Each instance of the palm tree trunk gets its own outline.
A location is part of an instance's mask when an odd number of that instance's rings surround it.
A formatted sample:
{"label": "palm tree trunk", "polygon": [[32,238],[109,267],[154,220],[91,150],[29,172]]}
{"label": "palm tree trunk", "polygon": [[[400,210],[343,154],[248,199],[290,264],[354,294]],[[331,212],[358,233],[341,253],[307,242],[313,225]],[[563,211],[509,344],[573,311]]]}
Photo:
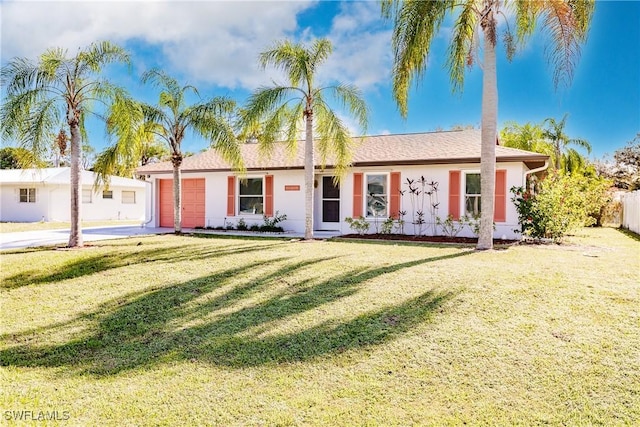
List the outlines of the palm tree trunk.
{"label": "palm tree trunk", "polygon": [[71,199],[70,210],[70,233],[68,247],[83,247],[83,239],[81,225],[81,197],[82,191],[81,168],[81,154],[80,131],[78,123],[70,123],[71,143],[70,187],[70,195]]}
{"label": "palm tree trunk", "polygon": [[494,206],[495,176],[496,164],[495,151],[497,131],[497,107],[498,103],[496,61],[495,45],[486,28],[483,32],[484,36],[483,87],[482,98],[481,139],[481,218],[477,250],[484,250],[493,249],[493,228]]}
{"label": "palm tree trunk", "polygon": [[313,117],[312,112],[308,110],[305,117],[306,121],[305,155],[305,167],[304,165],[305,174],[305,240],[313,240],[313,213],[314,205],[313,201],[314,183],[314,168],[315,164],[314,159],[313,134]]}
{"label": "palm tree trunk", "polygon": [[181,204],[181,162],[175,161],[173,163],[173,185],[174,207],[174,232],[177,234],[181,233],[182,229],[181,222],[181,213],[182,209]]}

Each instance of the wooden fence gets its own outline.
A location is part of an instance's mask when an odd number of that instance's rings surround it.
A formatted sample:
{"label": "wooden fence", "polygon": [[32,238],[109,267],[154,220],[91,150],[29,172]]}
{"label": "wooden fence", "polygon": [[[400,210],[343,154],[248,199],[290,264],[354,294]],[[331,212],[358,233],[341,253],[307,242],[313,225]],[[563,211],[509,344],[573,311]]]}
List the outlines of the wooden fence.
{"label": "wooden fence", "polygon": [[622,217],[621,226],[636,233],[640,234],[640,189],[632,192],[626,193],[621,196],[622,212]]}

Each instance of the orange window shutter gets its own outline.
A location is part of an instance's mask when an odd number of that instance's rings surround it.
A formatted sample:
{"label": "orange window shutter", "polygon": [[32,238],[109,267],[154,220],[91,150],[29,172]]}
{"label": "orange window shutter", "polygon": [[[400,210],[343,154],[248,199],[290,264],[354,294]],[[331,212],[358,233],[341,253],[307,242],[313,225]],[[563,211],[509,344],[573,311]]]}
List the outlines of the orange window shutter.
{"label": "orange window shutter", "polygon": [[495,190],[494,199],[494,222],[506,222],[507,195],[506,170],[496,170]]}
{"label": "orange window shutter", "polygon": [[235,216],[235,176],[228,176],[228,188],[227,195],[228,193],[227,206],[227,216],[231,217]]}
{"label": "orange window shutter", "polygon": [[354,173],[353,176],[354,180],[353,199],[353,218],[357,218],[362,216],[363,210],[363,173]]}
{"label": "orange window shutter", "polygon": [[274,217],[273,200],[273,175],[265,175],[265,205],[264,214],[268,217]]}
{"label": "orange window shutter", "polygon": [[400,203],[400,198],[401,172],[391,172],[390,177],[390,209],[389,213],[390,217],[396,219],[399,217]]}
{"label": "orange window shutter", "polygon": [[452,170],[449,173],[449,198],[448,203],[449,213],[453,218],[454,220],[458,220],[460,217],[460,204],[461,173],[460,171]]}

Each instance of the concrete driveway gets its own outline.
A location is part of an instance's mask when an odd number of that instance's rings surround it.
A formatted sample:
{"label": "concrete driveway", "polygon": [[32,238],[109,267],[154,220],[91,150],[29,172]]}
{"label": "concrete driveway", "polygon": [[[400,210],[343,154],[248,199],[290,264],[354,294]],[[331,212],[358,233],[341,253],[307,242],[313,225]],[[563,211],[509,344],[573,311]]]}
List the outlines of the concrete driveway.
{"label": "concrete driveway", "polygon": [[[0,250],[6,250],[32,247],[49,246],[63,244],[67,244],[69,237],[69,229],[62,229],[58,230],[46,230],[8,233],[0,233]],[[123,238],[139,235],[145,235],[171,233],[173,232],[173,228],[164,228],[142,227],[138,225],[132,225],[128,226],[116,226],[83,228],[83,238],[84,242]]]}

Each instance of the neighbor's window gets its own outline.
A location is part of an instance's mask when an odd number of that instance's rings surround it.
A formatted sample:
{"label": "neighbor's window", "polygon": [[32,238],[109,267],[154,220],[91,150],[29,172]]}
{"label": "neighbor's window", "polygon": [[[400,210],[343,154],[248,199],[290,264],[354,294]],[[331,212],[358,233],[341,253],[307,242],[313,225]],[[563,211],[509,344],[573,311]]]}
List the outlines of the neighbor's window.
{"label": "neighbor's window", "polygon": [[113,191],[111,190],[106,190],[104,191],[103,192],[103,196],[102,194],[103,199],[113,199]]}
{"label": "neighbor's window", "polygon": [[465,214],[472,217],[476,217],[480,215],[481,209],[481,204],[480,173],[465,173]]}
{"label": "neighbor's window", "polygon": [[367,217],[387,217],[388,196],[387,191],[388,187],[387,182],[387,174],[378,174],[374,175],[366,175],[367,213],[366,212]]}
{"label": "neighbor's window", "polygon": [[20,194],[19,195],[20,203],[35,203],[36,201],[36,189],[34,188],[22,188],[19,190]]}
{"label": "neighbor's window", "polygon": [[125,204],[134,204],[136,203],[135,192],[136,191],[122,191],[122,203]]}
{"label": "neighbor's window", "polygon": [[92,190],[90,189],[83,189],[82,192],[82,203],[92,203]]}
{"label": "neighbor's window", "polygon": [[240,180],[239,187],[239,214],[263,214],[263,205],[264,201],[263,190],[263,178],[249,178]]}

